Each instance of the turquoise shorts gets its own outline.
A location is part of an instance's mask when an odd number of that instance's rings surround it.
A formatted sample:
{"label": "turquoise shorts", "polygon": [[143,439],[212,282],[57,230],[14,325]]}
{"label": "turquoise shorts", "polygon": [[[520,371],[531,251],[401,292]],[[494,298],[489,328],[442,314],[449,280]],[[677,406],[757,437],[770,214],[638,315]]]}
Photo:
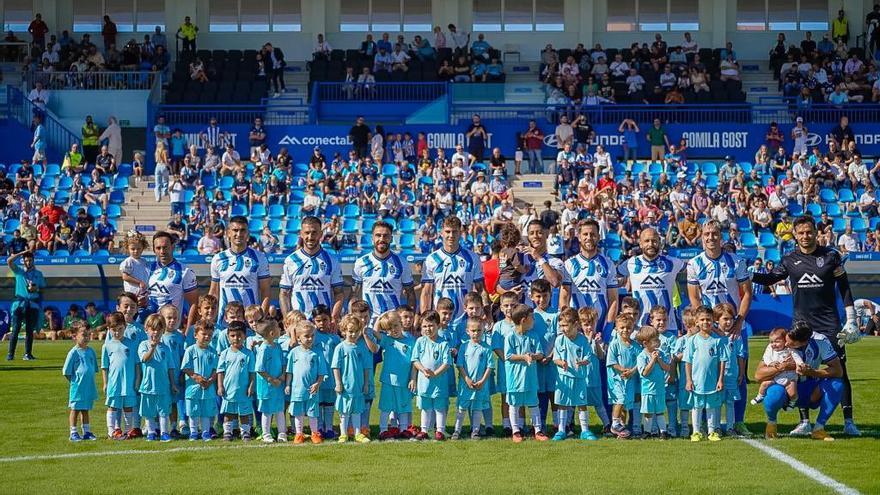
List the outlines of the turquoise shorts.
{"label": "turquoise shorts", "polygon": [[335,402],[335,410],[341,415],[360,414],[364,409],[364,394],[353,394],[343,393],[341,394],[337,394]]}
{"label": "turquoise shorts", "polygon": [[375,368],[370,369],[370,377],[368,380],[368,389],[367,393],[363,394],[365,401],[372,401],[375,397]]}
{"label": "turquoise shorts", "polygon": [[296,417],[306,416],[310,418],[315,418],[319,417],[320,410],[318,398],[318,394],[312,396],[305,400],[299,401],[291,401],[288,409],[289,415]]}
{"label": "turquoise shorts", "polygon": [[498,362],[498,367],[494,372],[496,380],[496,385],[494,393],[499,393],[504,394],[507,392],[505,370],[502,362]]}
{"label": "turquoise shorts", "polygon": [[692,409],[694,404],[693,399],[693,393],[686,390],[686,385],[684,380],[679,380],[679,386],[677,392],[678,406],[680,410],[688,410]]}
{"label": "turquoise shorts", "polygon": [[704,394],[693,393],[693,408],[700,409],[704,408],[709,409],[720,408],[724,396],[722,392],[712,392],[714,393]]}
{"label": "turquoise shorts", "polygon": [[608,391],[609,403],[613,405],[623,405],[625,410],[629,410],[634,407],[636,386],[633,379],[625,380],[618,377],[615,373],[609,372],[608,383]]}
{"label": "turquoise shorts", "polygon": [[449,407],[449,397],[445,396],[437,397],[434,398],[422,396],[417,396],[418,408],[422,411],[448,411]]}
{"label": "turquoise shorts", "polygon": [[319,404],[324,405],[330,405],[335,403],[336,397],[336,392],[332,386],[327,389],[323,388],[319,389],[318,400],[319,398]]}
{"label": "turquoise shorts", "polygon": [[189,418],[212,418],[218,415],[218,409],[216,400],[212,398],[206,399],[185,399],[186,407],[186,413]]}
{"label": "turquoise shorts", "polygon": [[406,386],[395,386],[383,383],[381,386],[378,407],[381,412],[412,413],[412,403],[413,395]]}
{"label": "turquoise shorts", "polygon": [[145,418],[154,418],[158,416],[164,417],[170,415],[172,402],[170,395],[163,395],[141,394],[140,399],[139,414]]}
{"label": "turquoise shorts", "polygon": [[93,407],[94,400],[82,400],[78,401],[72,401],[68,403],[68,408],[75,411],[90,411]]}
{"label": "turquoise shorts", "polygon": [[538,389],[539,393],[554,393],[556,390],[556,384],[558,373],[558,367],[552,361],[547,364],[538,364],[537,368],[538,382]]}
{"label": "turquoise shorts", "polygon": [[496,378],[496,371],[493,369],[490,373],[489,377],[487,379],[488,388],[490,396],[499,393],[497,389]]}
{"label": "turquoise shorts", "polygon": [[640,412],[643,414],[664,414],[666,411],[666,407],[665,394],[661,395],[657,394],[641,395],[641,403]]}
{"label": "turquoise shorts", "polygon": [[507,398],[507,403],[509,406],[536,407],[538,406],[538,401],[537,390],[525,392],[507,392],[506,396]]}
{"label": "turquoise shorts", "polygon": [[725,382],[724,387],[721,393],[724,396],[723,401],[725,403],[731,403],[740,400],[739,386],[733,385],[728,386]]}
{"label": "turquoise shorts", "polygon": [[252,401],[248,400],[240,401],[229,401],[225,399],[222,402],[220,410],[221,414],[236,416],[248,416],[253,415],[253,408]]}
{"label": "turquoise shorts", "polygon": [[135,394],[131,396],[119,396],[107,397],[105,401],[105,405],[109,408],[116,409],[121,409],[134,408],[138,403],[138,398]]}
{"label": "turquoise shorts", "polygon": [[555,381],[554,403],[560,406],[569,407],[587,406],[586,387],[586,380],[573,377],[567,375],[559,374]]}
{"label": "turquoise shorts", "polygon": [[602,390],[600,386],[589,386],[585,388],[586,406],[600,407],[605,408],[606,402],[602,394]]}
{"label": "turquoise shorts", "polygon": [[457,409],[463,411],[482,411],[491,407],[491,402],[485,396],[475,396],[474,398],[466,399],[459,398],[457,401]]}
{"label": "turquoise shorts", "polygon": [[258,399],[257,404],[257,411],[263,414],[273,414],[280,413],[284,411],[284,401],[283,397],[277,397],[269,399]]}

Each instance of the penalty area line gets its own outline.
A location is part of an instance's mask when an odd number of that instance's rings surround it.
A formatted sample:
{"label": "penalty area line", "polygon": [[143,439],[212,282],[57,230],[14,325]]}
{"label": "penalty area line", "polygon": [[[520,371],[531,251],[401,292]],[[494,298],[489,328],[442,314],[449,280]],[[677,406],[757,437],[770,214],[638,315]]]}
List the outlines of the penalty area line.
{"label": "penalty area line", "polygon": [[828,476],[816,469],[781,451],[757,440],[751,439],[740,439],[745,443],[774,459],[789,466],[793,469],[823,486],[830,489],[839,494],[844,495],[860,495],[859,491],[840,482]]}

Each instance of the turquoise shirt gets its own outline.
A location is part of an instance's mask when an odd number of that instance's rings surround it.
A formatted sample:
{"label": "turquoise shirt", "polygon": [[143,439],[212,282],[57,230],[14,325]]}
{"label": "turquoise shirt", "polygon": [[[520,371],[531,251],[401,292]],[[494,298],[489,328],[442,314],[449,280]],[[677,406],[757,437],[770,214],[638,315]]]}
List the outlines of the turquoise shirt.
{"label": "turquoise shirt", "polygon": [[21,265],[13,264],[12,270],[15,280],[13,311],[20,305],[24,303],[39,306],[42,299],[40,291],[30,292],[27,288],[29,282],[39,289],[45,288],[46,284],[42,272],[35,268],[26,271]]}
{"label": "turquoise shirt", "polygon": [[542,351],[546,356],[553,350],[558,333],[558,313],[551,311],[544,312],[539,310],[534,310],[534,320],[535,324],[530,332],[537,338],[542,346]]}
{"label": "turquoise shirt", "polygon": [[291,375],[291,401],[307,401],[311,396],[309,389],[317,380],[319,376],[323,376],[325,381],[333,381],[332,377],[328,377],[328,373],[327,364],[322,355],[314,351],[314,349],[305,349],[301,346],[297,346],[289,352],[286,367],[286,372]]}
{"label": "turquoise shirt", "polygon": [[[494,369],[493,351],[489,346],[482,342],[478,344],[469,341],[461,344],[458,355],[456,360],[456,364],[459,368],[463,368],[465,373],[474,381],[480,380],[488,369]],[[489,382],[484,383],[482,388],[476,390],[468,387],[464,379],[458,380],[458,401],[467,400],[488,401],[490,396]]]}
{"label": "turquoise shirt", "polygon": [[112,339],[102,345],[101,368],[107,371],[107,388],[106,393],[107,397],[135,397],[135,386],[136,368],[138,360],[136,355],[138,344],[130,339],[124,337],[121,341]]}
{"label": "turquoise shirt", "polygon": [[88,402],[96,400],[98,396],[95,380],[95,374],[98,370],[97,359],[95,351],[88,347],[84,349],[75,346],[68,353],[63,366],[63,375],[67,377],[70,381],[69,394],[69,402]]}
{"label": "turquoise shirt", "polygon": [[[411,358],[411,362],[419,362],[422,367],[432,370],[436,370],[444,364],[452,366],[452,360],[448,342],[439,339],[435,341],[423,336],[416,341]],[[417,394],[424,397],[435,398],[443,398],[448,396],[449,390],[449,382],[445,374],[453,371],[448,368],[443,374],[429,378],[425,377],[423,373],[419,372],[417,378]]]}
{"label": "turquoise shirt", "polygon": [[286,364],[282,362],[282,354],[280,346],[275,342],[271,346],[265,341],[256,348],[256,359],[255,372],[257,373],[256,380],[256,397],[261,400],[274,399],[280,398],[284,396],[284,388],[283,379],[281,384],[277,385],[273,385],[259,373],[263,372],[274,378],[283,378],[283,372]]}
{"label": "turquoise shirt", "polygon": [[537,379],[537,363],[533,361],[530,365],[523,361],[509,361],[513,355],[543,353],[542,347],[537,338],[529,333],[522,335],[511,333],[504,338],[505,374],[507,392],[517,393],[524,392],[536,392],[538,388]]}
{"label": "turquoise shirt", "polygon": [[379,342],[379,346],[382,350],[383,354],[383,364],[380,382],[391,386],[406,387],[408,384],[412,366],[412,355],[416,340],[411,336],[404,333],[401,338],[397,339],[393,338],[388,335],[383,334]]}
{"label": "turquoise shirt", "polygon": [[[332,333],[325,333],[320,331],[315,333],[313,349],[323,357],[324,361],[329,365],[332,361],[335,349],[341,342],[340,336]],[[322,382],[320,390],[331,391],[335,389],[335,381],[332,374]]]}
{"label": "turquoise shirt", "polygon": [[738,385],[738,380],[740,369],[739,359],[745,359],[747,356],[744,347],[743,339],[741,337],[731,338],[727,336],[723,338],[726,349],[726,354],[728,358],[723,379],[725,388],[736,388]]}
{"label": "turquoise shirt", "polygon": [[637,357],[637,368],[640,375],[641,395],[650,395],[665,396],[666,391],[665,386],[666,374],[660,365],[661,360],[668,365],[669,361],[669,356],[661,351],[658,360],[647,375],[642,374],[651,359],[651,357],[646,350],[642,350]]}
{"label": "turquoise shirt", "polygon": [[223,399],[232,402],[239,402],[249,400],[248,390],[251,374],[255,373],[255,356],[250,350],[243,348],[238,352],[230,346],[219,355],[218,366],[217,373],[224,373],[223,381],[224,391]]}
{"label": "turquoise shirt", "polygon": [[637,357],[642,348],[632,341],[628,344],[619,339],[612,339],[609,345],[606,358],[606,366],[609,367],[609,377],[616,379],[622,379],[619,372],[611,367],[618,365],[628,369],[636,367],[637,363]]}
{"label": "turquoise shirt", "polygon": [[[600,386],[598,379],[598,359],[593,351],[591,343],[584,335],[579,333],[573,341],[564,335],[559,335],[556,339],[554,345],[554,359],[565,361],[567,364],[567,370],[557,365],[557,371],[560,376],[565,376],[583,380],[588,380],[588,386]],[[589,364],[582,366],[577,365],[576,362],[589,359]],[[593,374],[597,375],[592,383]]]}
{"label": "turquoise shirt", "polygon": [[140,394],[161,395],[171,395],[171,384],[169,380],[169,371],[176,369],[171,350],[164,344],[160,342],[155,349],[150,360],[144,362],[143,358],[149,351],[152,344],[148,341],[144,341],[139,344],[138,351],[138,357],[141,363],[141,382],[139,390]]}
{"label": "turquoise shirt", "polygon": [[718,382],[720,369],[720,363],[728,361],[725,343],[722,338],[714,334],[706,337],[696,333],[689,341],[683,358],[684,362],[692,364],[692,379],[694,386],[694,393],[701,394],[710,394],[716,392],[716,386]]}
{"label": "turquoise shirt", "polygon": [[[203,349],[196,345],[192,345],[185,350],[182,363],[181,368],[191,370],[196,374],[208,379],[218,368],[219,355],[213,348],[209,346]],[[199,400],[208,399],[212,399],[217,396],[216,389],[216,382],[211,384],[208,388],[204,388],[191,378],[187,377],[185,383],[186,387],[185,396],[188,399],[195,399]]]}
{"label": "turquoise shirt", "polygon": [[331,362],[331,370],[340,370],[343,391],[342,393],[346,395],[363,395],[365,379],[364,374],[363,357],[356,344],[352,344],[346,341],[342,341],[334,350]]}

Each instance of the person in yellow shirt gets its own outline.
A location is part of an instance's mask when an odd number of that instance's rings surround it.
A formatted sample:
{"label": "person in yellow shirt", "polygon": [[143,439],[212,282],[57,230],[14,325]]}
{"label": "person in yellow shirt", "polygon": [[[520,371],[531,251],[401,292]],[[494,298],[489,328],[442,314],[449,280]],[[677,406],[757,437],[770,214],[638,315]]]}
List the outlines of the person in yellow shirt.
{"label": "person in yellow shirt", "polygon": [[832,39],[836,40],[841,39],[843,40],[844,44],[848,44],[849,34],[848,19],[846,18],[844,10],[838,10],[838,17],[832,20]]}
{"label": "person in yellow shirt", "polygon": [[778,224],[775,229],[775,235],[777,239],[777,248],[779,251],[780,256],[784,255],[786,251],[791,250],[794,246],[794,240],[793,223],[790,215],[786,214]]}
{"label": "person in yellow shirt", "polygon": [[100,150],[99,136],[101,133],[100,128],[95,124],[91,115],[87,115],[86,117],[85,124],[82,126],[81,133],[84,158],[87,163],[94,163],[95,160]]}
{"label": "person in yellow shirt", "polygon": [[196,52],[196,39],[199,28],[191,22],[191,17],[186,16],[183,23],[177,31],[177,38],[181,40],[183,45],[182,47],[183,51],[189,51]]}

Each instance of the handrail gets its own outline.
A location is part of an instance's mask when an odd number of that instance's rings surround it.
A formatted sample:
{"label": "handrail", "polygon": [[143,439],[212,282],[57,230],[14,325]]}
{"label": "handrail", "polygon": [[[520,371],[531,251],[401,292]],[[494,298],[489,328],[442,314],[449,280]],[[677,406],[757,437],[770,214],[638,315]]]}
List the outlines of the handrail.
{"label": "handrail", "polygon": [[43,124],[46,135],[47,147],[53,150],[56,155],[52,160],[57,160],[68,151],[73,143],[80,143],[80,137],[70,130],[48,109],[40,109],[29,100],[24,93],[17,88],[7,85],[7,104],[9,111],[9,115],[22,125],[31,128],[34,115],[38,113],[43,116]]}
{"label": "handrail", "polygon": [[161,76],[161,71],[100,71],[78,72],[64,71],[50,72],[34,71],[26,71],[22,76],[23,82],[27,84],[27,88],[33,88],[36,82],[41,82],[45,88],[53,90],[150,90]]}
{"label": "handrail", "polygon": [[313,98],[321,102],[347,101],[358,100],[368,100],[372,102],[402,102],[433,101],[447,94],[449,82],[379,82],[368,84],[363,84],[355,82],[316,82]]}

